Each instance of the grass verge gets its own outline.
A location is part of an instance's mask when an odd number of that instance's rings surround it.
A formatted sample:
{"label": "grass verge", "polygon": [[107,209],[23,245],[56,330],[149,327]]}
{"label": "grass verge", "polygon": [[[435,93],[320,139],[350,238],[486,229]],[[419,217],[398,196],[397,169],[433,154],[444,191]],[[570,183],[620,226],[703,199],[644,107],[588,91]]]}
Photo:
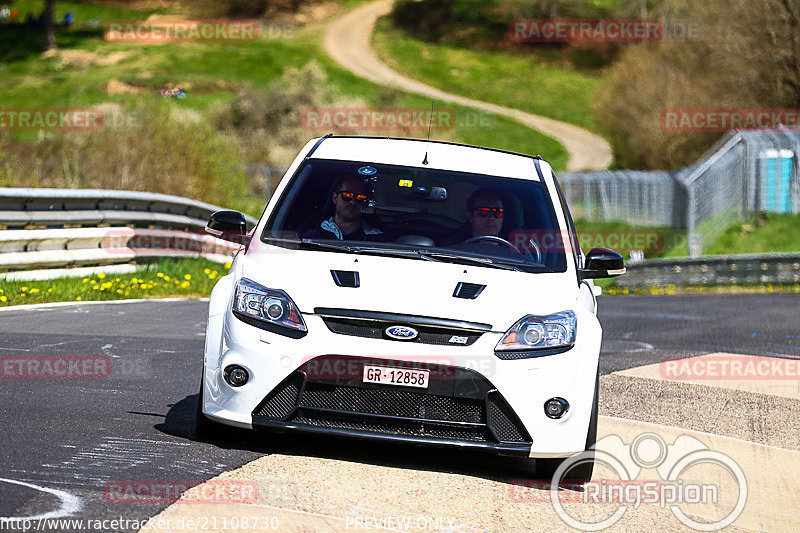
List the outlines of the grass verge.
{"label": "grass verge", "polygon": [[599,130],[592,113],[592,102],[599,75],[581,73],[561,66],[544,64],[527,55],[511,52],[470,49],[448,45],[432,44],[411,36],[394,26],[387,16],[378,21],[372,43],[380,58],[393,68],[406,75],[448,92],[521,110],[574,124],[595,131]]}
{"label": "grass verge", "polygon": [[209,296],[212,288],[220,276],[227,274],[230,264],[223,265],[204,259],[175,259],[163,258],[148,264],[141,264],[133,274],[107,274],[101,273],[85,278],[60,278],[51,280],[31,281],[11,281],[0,279],[0,307],[18,305],[73,301],[105,301],[110,300],[177,297],[198,298]]}

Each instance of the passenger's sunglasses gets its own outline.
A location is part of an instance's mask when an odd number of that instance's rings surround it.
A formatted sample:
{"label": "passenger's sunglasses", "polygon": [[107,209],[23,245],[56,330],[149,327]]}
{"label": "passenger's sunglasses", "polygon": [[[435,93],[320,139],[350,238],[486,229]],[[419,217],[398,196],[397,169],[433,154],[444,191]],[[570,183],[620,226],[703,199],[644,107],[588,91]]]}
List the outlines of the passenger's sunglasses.
{"label": "passenger's sunglasses", "polygon": [[359,203],[364,203],[369,198],[365,195],[361,194],[356,194],[352,192],[348,191],[338,191],[337,194],[341,196],[344,200],[349,202],[354,200]]}
{"label": "passenger's sunglasses", "polygon": [[504,218],[504,209],[496,207],[478,207],[475,209],[479,217],[488,217],[492,216],[495,218]]}

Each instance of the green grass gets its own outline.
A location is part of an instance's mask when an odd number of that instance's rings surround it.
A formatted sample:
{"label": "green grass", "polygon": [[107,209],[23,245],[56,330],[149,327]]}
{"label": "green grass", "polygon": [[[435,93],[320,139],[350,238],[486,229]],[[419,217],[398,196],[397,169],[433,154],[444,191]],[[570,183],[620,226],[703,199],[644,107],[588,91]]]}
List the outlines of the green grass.
{"label": "green grass", "polygon": [[[145,99],[161,99],[159,92],[164,83],[177,83],[187,88],[188,99],[171,101],[166,103],[195,113],[206,121],[213,111],[233,97],[238,91],[250,87],[265,87],[279,79],[288,68],[302,66],[312,61],[318,62],[325,71],[329,82],[343,98],[365,102],[370,107],[386,106],[389,100],[391,107],[429,108],[431,102],[423,97],[381,87],[357,77],[336,64],[324,54],[320,45],[321,29],[302,30],[290,35],[263,35],[255,42],[223,43],[178,43],[142,45],[103,41],[102,28],[83,28],[78,24],[72,28],[58,30],[57,35],[58,49],[74,55],[79,50],[92,64],[85,65],[61,57],[43,58],[39,53],[41,38],[40,31],[20,28],[0,36],[0,70],[4,83],[0,85],[0,100],[5,108],[32,107],[77,107],[113,103],[128,108]],[[477,126],[458,120],[454,129],[433,137],[542,155],[557,169],[565,168],[568,154],[558,142],[509,119],[492,116],[489,125]],[[58,14],[70,7],[80,21],[86,18],[144,18],[152,12],[68,2],[58,4]],[[132,92],[110,95],[106,88],[111,81],[125,83]],[[114,64],[97,64],[97,59],[117,52],[129,53]],[[13,132],[20,138],[34,140],[36,132]],[[460,117],[473,110],[449,105]],[[320,133],[309,131],[309,139]],[[421,130],[416,136],[425,136]]]}
{"label": "green grass", "polygon": [[644,249],[646,259],[665,257],[674,252],[683,243],[685,252],[685,230],[662,226],[633,226],[625,222],[609,221],[592,221],[577,219],[575,224],[583,251],[587,252],[591,247],[604,247],[614,249],[627,256],[632,249]]}
{"label": "green grass", "polygon": [[593,119],[591,108],[594,92],[599,80],[599,75],[579,72],[560,66],[544,64],[523,53],[471,49],[447,45],[432,44],[411,36],[393,26],[389,18],[384,16],[378,23],[372,43],[382,60],[404,74],[452,93],[517,109],[564,121],[595,131],[599,129]]}
{"label": "green grass", "polygon": [[10,281],[0,278],[0,307],[6,306],[68,301],[99,301],[127,299],[178,297],[196,298],[209,296],[212,288],[220,276],[227,274],[228,266],[203,259],[161,259],[152,263],[139,265],[136,272],[129,274],[98,274],[85,278],[61,278],[52,280],[32,281]]}
{"label": "green grass", "polygon": [[781,252],[800,252],[800,215],[782,214],[760,214],[745,223],[733,225],[726,230],[704,253],[709,254],[735,254]]}

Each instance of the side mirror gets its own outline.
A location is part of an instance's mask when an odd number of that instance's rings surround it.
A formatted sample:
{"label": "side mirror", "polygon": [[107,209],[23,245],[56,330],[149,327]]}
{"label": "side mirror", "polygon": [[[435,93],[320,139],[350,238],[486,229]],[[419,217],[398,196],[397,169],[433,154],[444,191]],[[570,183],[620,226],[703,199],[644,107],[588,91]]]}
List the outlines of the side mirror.
{"label": "side mirror", "polygon": [[581,279],[590,279],[607,278],[619,276],[626,272],[624,265],[623,257],[620,253],[613,250],[602,248],[594,248],[586,255],[584,268],[578,272]]}
{"label": "side mirror", "polygon": [[226,210],[213,212],[204,231],[218,238],[238,244],[242,245],[247,243],[247,224],[244,216],[241,212]]}

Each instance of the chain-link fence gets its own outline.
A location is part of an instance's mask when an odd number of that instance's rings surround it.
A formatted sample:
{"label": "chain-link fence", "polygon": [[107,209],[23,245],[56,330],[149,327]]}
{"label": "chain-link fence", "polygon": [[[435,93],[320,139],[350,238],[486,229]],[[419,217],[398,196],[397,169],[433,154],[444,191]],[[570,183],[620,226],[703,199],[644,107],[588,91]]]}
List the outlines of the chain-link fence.
{"label": "chain-link fence", "polygon": [[647,172],[639,171],[600,171],[563,174],[559,176],[563,191],[574,217],[578,219],[612,221],[623,221],[633,225],[681,227],[685,218],[685,194],[677,182],[675,173],[666,171]]}
{"label": "chain-link fence", "polygon": [[773,130],[769,131],[737,131],[726,134],[695,165],[676,171],[647,172],[627,171],[606,171],[562,174],[559,178],[576,217],[594,221],[622,221],[633,225],[666,226],[686,229],[689,256],[698,257],[731,225],[744,220],[755,211],[786,213],[800,213],[800,177],[798,173],[798,155],[800,151],[800,130]]}

